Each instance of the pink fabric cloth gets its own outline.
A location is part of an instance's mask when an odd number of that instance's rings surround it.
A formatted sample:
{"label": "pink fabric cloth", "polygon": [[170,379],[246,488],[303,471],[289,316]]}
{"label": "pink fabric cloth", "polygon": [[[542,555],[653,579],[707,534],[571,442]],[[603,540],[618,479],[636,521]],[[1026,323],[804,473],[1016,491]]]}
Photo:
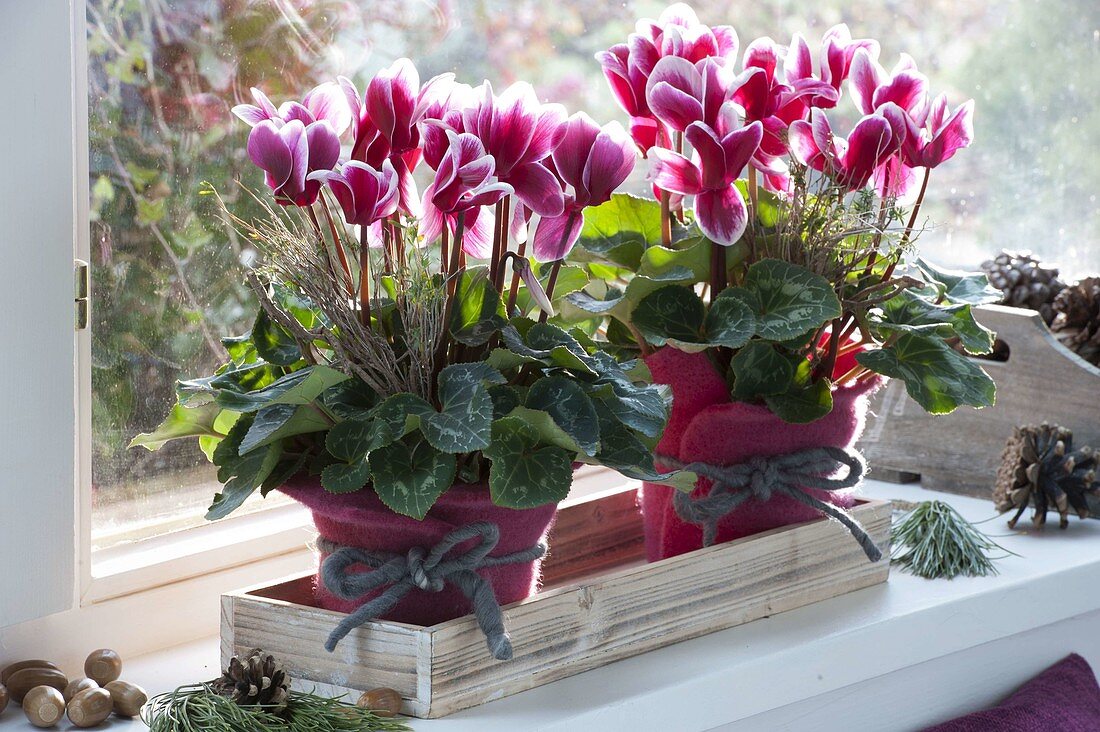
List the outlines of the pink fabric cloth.
{"label": "pink fabric cloth", "polygon": [[[835,390],[833,411],[827,416],[809,424],[788,424],[760,405],[731,401],[726,383],[704,353],[691,354],[665,347],[645,359],[655,381],[672,387],[673,405],[669,424],[656,450],[684,462],[698,461],[718,465],[730,465],[743,462],[750,457],[778,455],[814,447],[851,447],[864,427],[869,395],[877,386],[878,381]],[[671,487],[645,483],[639,500],[643,511],[648,559],[654,561],[702,548],[703,541],[701,527],[681,520],[674,510]],[[786,496],[776,496],[766,503],[748,501],[719,522],[716,542],[725,542],[789,524],[809,521],[822,515],[816,510]],[[851,492],[814,492],[815,496],[845,508],[855,503]],[[708,479],[699,479],[693,496],[705,495],[712,485]]]}
{"label": "pink fabric cloth", "polygon": [[1077,654],[1072,654],[1029,681],[999,705],[991,709],[981,711],[929,728],[924,732],[1095,732],[1100,729],[1100,687],[1092,670],[1086,660]]}
{"label": "pink fabric cloth", "polygon": [[[384,505],[372,489],[345,494],[333,494],[323,490],[318,478],[301,475],[289,481],[280,490],[310,509],[319,534],[334,543],[368,550],[403,554],[416,545],[429,549],[455,528],[479,520],[491,521],[500,527],[500,541],[490,555],[498,556],[523,550],[545,540],[556,513],[556,504],[523,510],[503,508],[492,503],[487,485],[457,485],[444,493],[422,521],[397,514]],[[437,594],[413,588],[384,619],[417,625],[429,626],[468,614],[471,610],[470,603],[458,588],[449,583]],[[528,597],[539,589],[541,560],[529,563],[509,564],[478,571],[491,583],[498,602],[503,605]],[[334,596],[314,577],[315,597],[320,607],[341,612],[350,612],[380,593],[373,593],[359,600],[349,601]],[[455,548],[463,552],[476,544],[472,540]],[[355,565],[353,571],[366,569],[360,565]],[[318,557],[322,563],[327,555]]]}

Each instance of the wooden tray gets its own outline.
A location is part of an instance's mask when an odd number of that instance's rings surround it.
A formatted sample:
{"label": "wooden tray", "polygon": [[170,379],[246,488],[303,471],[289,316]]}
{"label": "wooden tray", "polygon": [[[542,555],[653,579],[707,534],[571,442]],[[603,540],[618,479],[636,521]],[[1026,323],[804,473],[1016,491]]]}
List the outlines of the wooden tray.
{"label": "wooden tray", "polygon": [[[650,564],[645,563],[642,524],[632,487],[593,496],[562,507],[551,540],[551,553],[544,566],[545,587],[539,594],[503,609],[516,654],[510,662],[494,661],[487,653],[485,641],[472,615],[429,627],[375,621],[351,632],[331,655],[322,643],[343,615],[313,606],[310,576],[297,576],[273,585],[227,594],[222,597],[222,666],[232,655],[260,646],[286,663],[297,687],[357,697],[363,689],[393,687],[405,698],[403,713],[422,718],[439,717],[651,650],[886,581],[889,570],[888,558],[872,564],[841,524],[824,518],[779,529]],[[890,504],[882,501],[861,501],[852,511],[888,557]]]}
{"label": "wooden tray", "polygon": [[[949,415],[930,416],[907,395],[903,383],[894,379],[877,394],[860,446],[872,467],[872,478],[905,483],[919,478],[925,488],[990,498],[1004,445],[1016,426],[1049,421],[1073,430],[1075,445],[1089,445],[1100,448],[1100,370],[1065,347],[1053,336],[1037,312],[1000,306],[985,306],[974,310],[976,319],[1009,347],[1009,358],[1004,362],[977,360],[997,384],[996,406],[980,410],[964,407]],[[1093,516],[1097,515],[1097,504],[1093,503]]]}

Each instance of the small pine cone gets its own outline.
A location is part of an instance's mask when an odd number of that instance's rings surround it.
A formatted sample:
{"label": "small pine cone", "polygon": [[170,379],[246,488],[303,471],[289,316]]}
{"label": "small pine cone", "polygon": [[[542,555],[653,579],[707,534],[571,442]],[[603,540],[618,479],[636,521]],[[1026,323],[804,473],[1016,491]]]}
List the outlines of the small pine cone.
{"label": "small pine cone", "polygon": [[1090,277],[1062,290],[1054,301],[1053,308],[1055,315],[1051,328],[1062,344],[1092,364],[1100,366],[1100,277]]}
{"label": "small pine cone", "polygon": [[241,706],[259,705],[272,712],[278,712],[285,708],[289,693],[290,677],[284,669],[280,668],[273,657],[259,649],[252,649],[243,660],[235,656],[231,660],[228,668],[220,678],[211,683],[211,687],[218,693],[228,697]]}
{"label": "small pine cone", "polygon": [[1089,515],[1087,497],[1100,489],[1096,482],[1098,462],[1096,452],[1089,446],[1074,450],[1072,432],[1062,427],[1045,423],[1037,427],[1018,427],[1006,442],[993,493],[995,507],[1002,513],[1016,509],[1016,513],[1008,523],[1013,528],[1028,504],[1034,507],[1033,524],[1041,528],[1046,520],[1048,510],[1056,510],[1060,516],[1060,528],[1066,528],[1071,510],[1084,519]]}
{"label": "small pine cone", "polygon": [[1050,267],[1043,264],[1028,251],[1014,252],[1005,250],[993,259],[983,263],[982,268],[992,284],[1004,293],[1002,303],[1011,306],[1030,309],[1040,312],[1048,326],[1056,315],[1051,304],[1066,284],[1059,279],[1059,270],[1055,267]]}

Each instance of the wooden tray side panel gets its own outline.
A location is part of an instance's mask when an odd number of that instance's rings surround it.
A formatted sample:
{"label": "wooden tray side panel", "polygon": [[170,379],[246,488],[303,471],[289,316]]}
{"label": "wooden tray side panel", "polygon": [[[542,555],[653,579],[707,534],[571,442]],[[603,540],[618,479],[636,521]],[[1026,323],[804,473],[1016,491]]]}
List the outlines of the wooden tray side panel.
{"label": "wooden tray side panel", "polygon": [[1032,311],[996,306],[976,308],[975,317],[1010,347],[1008,362],[978,361],[997,384],[996,406],[980,410],[964,407],[949,415],[930,416],[906,394],[904,384],[894,379],[877,395],[860,446],[872,467],[872,476],[887,479],[897,473],[920,474],[923,487],[989,498],[1004,445],[1016,425],[1056,422],[1074,431],[1076,444],[1100,446],[1100,371],[1061,345],[1045,326],[1040,316]]}
{"label": "wooden tray side panel", "polygon": [[[885,581],[890,570],[887,558],[872,565],[845,529],[833,521],[821,520],[794,527],[789,527],[598,578],[590,582],[550,592],[506,608],[506,620],[515,648],[515,659],[505,664],[488,658],[484,641],[472,619],[464,618],[436,627],[433,633],[432,696],[428,717],[438,717],[667,645],[822,600]],[[872,502],[858,506],[853,512],[888,555],[890,504]]]}
{"label": "wooden tray side panel", "polygon": [[620,566],[625,562],[644,556],[644,528],[635,489],[615,489],[563,507],[559,511],[549,539],[549,553],[542,566],[543,586],[556,586]]}
{"label": "wooden tray side panel", "polygon": [[369,623],[346,637],[332,654],[323,649],[326,637],[344,616],[334,612],[242,593],[223,596],[222,660],[224,668],[231,656],[259,647],[276,654],[294,680],[294,687],[305,690],[315,689],[326,694],[348,694],[353,702],[363,690],[379,687],[394,688],[406,699],[403,713],[424,717],[430,706],[430,676],[425,673],[430,664],[430,636],[425,629],[389,623]]}

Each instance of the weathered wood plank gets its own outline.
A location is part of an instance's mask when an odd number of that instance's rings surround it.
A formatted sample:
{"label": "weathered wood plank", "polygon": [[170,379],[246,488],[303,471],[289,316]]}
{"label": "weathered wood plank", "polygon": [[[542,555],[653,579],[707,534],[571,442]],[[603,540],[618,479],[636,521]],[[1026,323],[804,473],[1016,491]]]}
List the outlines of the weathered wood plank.
{"label": "weathered wood plank", "polygon": [[[435,718],[653,649],[885,581],[889,570],[888,559],[872,565],[841,525],[824,519],[787,527],[645,565],[641,523],[632,490],[618,490],[562,509],[555,535],[561,559],[547,564],[547,578],[557,585],[503,610],[516,650],[512,662],[492,661],[472,616],[425,628],[384,622],[368,624],[352,632],[333,655],[324,652],[323,641],[343,615],[311,606],[310,576],[300,576],[274,586],[232,593],[223,600],[223,655],[263,647],[286,661],[298,686],[344,694],[384,685],[396,689],[406,698],[404,713]],[[890,508],[886,502],[863,502],[853,512],[884,550],[888,547]]]}
{"label": "weathered wood plank", "polygon": [[997,384],[996,405],[982,410],[964,407],[949,415],[930,416],[907,395],[903,383],[894,379],[876,396],[860,446],[871,465],[873,477],[889,480],[898,473],[919,475],[925,488],[989,498],[1004,445],[1015,426],[1049,421],[1073,430],[1076,443],[1100,446],[1100,369],[1085,361],[1059,343],[1034,311],[997,306],[976,308],[975,317],[1009,346],[1010,354],[1007,362],[978,361]]}
{"label": "weathered wood plank", "polygon": [[[545,592],[506,609],[506,618],[516,655],[507,665],[487,658],[484,644],[471,617],[432,628],[434,639],[433,697],[429,717],[438,717],[667,645],[737,625],[884,581],[888,573],[888,562],[870,563],[844,529],[834,522],[821,520],[795,527],[788,527],[643,566],[633,567],[571,586]],[[888,504],[863,505],[855,511],[875,539],[885,546],[888,541],[889,511]]]}

